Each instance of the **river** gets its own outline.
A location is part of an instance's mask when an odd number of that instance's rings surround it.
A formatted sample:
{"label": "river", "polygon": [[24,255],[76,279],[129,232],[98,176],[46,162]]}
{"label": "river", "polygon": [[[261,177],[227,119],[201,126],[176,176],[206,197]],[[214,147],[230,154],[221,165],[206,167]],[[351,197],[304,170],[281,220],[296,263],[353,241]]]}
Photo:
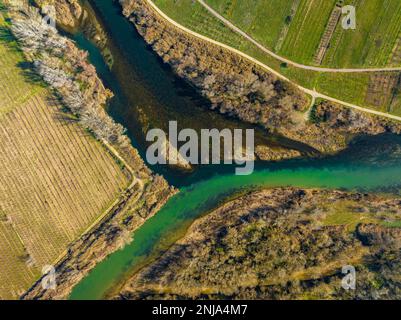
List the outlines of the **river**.
{"label": "river", "polygon": [[[384,135],[371,138],[361,138],[355,141],[349,149],[335,156],[318,159],[303,159],[273,163],[256,163],[256,171],[251,176],[234,176],[234,166],[212,166],[200,167],[190,173],[178,171],[168,167],[151,167],[157,172],[163,174],[170,183],[180,187],[180,193],[175,196],[152,218],[133,234],[133,241],[122,250],[116,252],[100,263],[73,290],[70,299],[100,299],[114,292],[123,279],[130,275],[158,256],[183,235],[188,227],[194,220],[239,194],[251,189],[292,186],[308,188],[325,188],[382,192],[398,192],[401,181],[401,137],[392,135]],[[115,60],[113,67],[109,70],[97,49],[79,33],[74,36],[79,45],[89,51],[91,60],[104,82],[116,95],[109,107],[109,113],[126,127],[135,147],[143,154],[146,147],[143,134],[151,127],[158,126],[162,128],[170,120],[177,120],[184,127],[207,128],[239,127],[244,128],[248,126],[226,118],[205,108],[207,104],[192,88],[175,76],[149,48],[133,27],[120,13],[120,7],[111,1],[90,0],[109,35],[109,45]],[[303,145],[275,136],[266,136],[261,132],[259,138],[272,145],[285,145],[302,149]],[[305,149],[305,153],[311,152]]]}

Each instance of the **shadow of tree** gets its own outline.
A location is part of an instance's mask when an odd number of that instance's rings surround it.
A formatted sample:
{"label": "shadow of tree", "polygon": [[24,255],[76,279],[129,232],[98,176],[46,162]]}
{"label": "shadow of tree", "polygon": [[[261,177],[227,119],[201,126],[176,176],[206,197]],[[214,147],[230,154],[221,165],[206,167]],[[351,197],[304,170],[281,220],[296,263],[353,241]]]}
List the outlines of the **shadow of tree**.
{"label": "shadow of tree", "polygon": [[17,67],[22,70],[22,73],[25,78],[27,82],[37,85],[38,85],[44,88],[48,88],[49,87],[43,80],[41,76],[37,74],[34,70],[34,64],[31,62],[26,61],[22,61],[22,62],[17,63]]}
{"label": "shadow of tree", "polygon": [[[51,88],[35,70],[34,63],[23,58],[24,57],[24,53],[17,39],[10,30],[11,19],[5,16],[6,25],[0,25],[0,43],[8,48],[8,49],[18,53],[22,61],[16,62],[16,66],[22,71],[22,74],[27,82],[34,84],[41,87],[49,89],[49,94],[47,94],[45,99],[48,106],[53,108],[58,111],[54,113],[54,119],[63,125],[67,126],[80,121],[64,104],[57,91]],[[87,130],[80,130],[79,133],[84,136],[90,136],[93,134]],[[5,5],[0,2],[0,13],[7,13],[7,9]]]}
{"label": "shadow of tree", "polygon": [[78,123],[79,119],[73,114],[70,111],[63,103],[57,92],[53,92],[52,94],[47,95],[45,99],[48,106],[53,108],[57,110],[57,111],[54,116],[54,119],[58,121],[63,125],[69,125],[73,123]]}
{"label": "shadow of tree", "polygon": [[0,40],[2,43],[10,48],[19,52],[23,52],[22,51],[18,44],[16,39],[9,28],[5,26],[0,26]]}
{"label": "shadow of tree", "polygon": [[[10,50],[17,53],[20,57],[24,57],[24,53],[19,44],[17,40],[14,36],[9,28],[5,26],[0,26],[0,43],[5,46]],[[17,67],[22,70],[23,75],[28,82],[33,83],[42,87],[48,87],[42,79],[34,70],[34,66],[32,62],[26,61],[21,61],[15,64]]]}

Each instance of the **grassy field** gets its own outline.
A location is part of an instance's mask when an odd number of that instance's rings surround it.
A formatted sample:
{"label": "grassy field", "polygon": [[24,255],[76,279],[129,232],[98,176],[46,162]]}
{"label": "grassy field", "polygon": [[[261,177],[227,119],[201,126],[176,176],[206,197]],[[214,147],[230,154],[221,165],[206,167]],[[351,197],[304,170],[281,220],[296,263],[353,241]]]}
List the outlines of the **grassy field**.
{"label": "grassy field", "polygon": [[323,1],[317,0],[301,0],[289,29],[289,31],[284,41],[280,54],[286,57],[290,57],[295,60],[301,63],[309,64],[313,61],[313,57],[320,43],[320,40],[324,32],[326,24],[337,1],[338,0],[327,0]]}
{"label": "grassy field", "polygon": [[343,29],[339,23],[323,64],[338,67],[350,67],[400,65],[400,63],[393,60],[393,56],[401,53],[401,48],[396,47],[397,41],[401,36],[401,1],[395,0],[381,1],[383,0],[355,0],[351,2],[357,7],[357,28],[352,31]]}
{"label": "grassy field", "polygon": [[322,205],[322,210],[326,212],[325,218],[321,222],[323,226],[346,226],[349,232],[354,232],[359,223],[369,223],[381,225],[385,227],[400,228],[401,226],[401,220],[392,213],[386,212],[386,211],[374,213],[368,211],[356,212],[355,208],[358,208],[361,204],[356,201],[345,200],[337,202],[334,206],[331,204],[326,204]]}
{"label": "grassy field", "polygon": [[[397,115],[401,115],[401,106],[398,97],[389,98],[385,101],[396,101],[396,104],[382,104],[378,105],[371,102],[369,90],[371,82],[375,75],[374,73],[349,73],[345,74],[337,73],[316,72],[302,69],[291,66],[283,66],[280,61],[268,55],[243,37],[233,31],[212,15],[196,1],[154,0],[155,4],[164,12],[174,20],[188,28],[196,32],[228,45],[245,53],[255,58],[269,66],[296,83],[310,89],[315,89],[319,92],[327,95],[347,102],[376,110],[387,112]],[[234,7],[245,1],[228,1],[214,2],[214,6],[230,15],[234,15]],[[275,27],[272,34],[282,34],[278,27]],[[291,37],[291,30],[288,30],[287,37]],[[299,6],[303,5],[306,0],[301,0]],[[299,48],[300,54],[304,54],[303,49]],[[286,48],[285,40],[281,47]],[[207,0],[208,3],[213,4],[213,0]],[[391,89],[391,94],[398,91]],[[333,7],[335,2],[330,0]],[[312,50],[308,53],[311,54]]]}
{"label": "grassy field", "polygon": [[323,222],[323,225],[328,226],[338,226],[342,225],[346,226],[349,232],[354,232],[358,224],[363,223],[374,223],[378,224],[382,222],[380,220],[370,213],[362,212],[364,213],[357,213],[352,209],[358,206],[357,202],[348,200],[348,201],[337,202],[335,206],[327,205],[323,206],[324,210],[328,212]]}
{"label": "grassy field", "polygon": [[323,62],[324,66],[342,67],[382,66],[400,64],[399,60],[394,60],[393,55],[401,55],[401,46],[396,46],[401,36],[401,2],[397,0],[340,0],[256,0],[252,1],[230,0],[206,0],[207,3],[235,24],[268,48],[280,54],[297,62],[308,64],[313,64],[313,58],[329,20],[331,14],[336,4],[346,5],[350,4],[356,6],[357,22],[356,30],[344,30],[339,22]]}
{"label": "grassy field", "polygon": [[[20,67],[24,57],[9,40],[2,37],[0,43],[0,147],[2,151],[0,155],[1,170],[0,175],[0,298],[16,298],[27,289],[40,275],[43,266],[53,264],[66,249],[69,243],[76,239],[101,216],[127,186],[130,180],[106,149],[72,119],[60,111],[60,106],[47,89],[35,83],[30,82]],[[0,14],[0,26],[4,27],[4,22]]]}
{"label": "grassy field", "polygon": [[206,2],[231,21],[235,22],[236,25],[249,34],[250,34],[257,40],[270,48],[275,48],[280,39],[283,29],[289,24],[289,20],[286,24],[286,17],[290,15],[293,3],[300,1],[286,0],[258,0],[254,1],[232,0],[209,0]]}
{"label": "grassy field", "polygon": [[[0,48],[0,71],[1,75],[0,88],[0,116],[3,114],[8,112],[25,102],[35,93],[44,90],[39,86],[34,86],[25,81],[20,81],[23,77],[23,70],[17,65],[24,63],[22,55],[18,54],[10,55],[9,53],[10,49],[3,45]],[[0,37],[2,37],[1,42],[9,41],[6,39],[7,35],[0,31]],[[18,86],[14,87],[10,86],[10,83],[18,83]],[[8,46],[13,46],[13,44],[9,42]]]}

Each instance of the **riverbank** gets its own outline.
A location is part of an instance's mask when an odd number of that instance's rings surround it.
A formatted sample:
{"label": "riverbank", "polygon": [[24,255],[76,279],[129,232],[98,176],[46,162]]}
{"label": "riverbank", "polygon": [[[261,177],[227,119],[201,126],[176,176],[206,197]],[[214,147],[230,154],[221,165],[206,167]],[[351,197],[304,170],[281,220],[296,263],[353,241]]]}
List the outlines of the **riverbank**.
{"label": "riverbank", "polygon": [[[401,295],[401,282],[398,277],[401,264],[401,229],[395,226],[401,226],[401,199],[370,194],[308,189],[281,188],[252,192],[226,204],[194,222],[183,237],[172,245],[162,256],[142,269],[128,280],[115,299],[221,299],[225,300],[242,299],[399,299]],[[356,267],[357,277],[357,290],[346,291],[341,287],[342,268],[345,264]]]}
{"label": "riverbank", "polygon": [[[184,230],[194,219],[215,208],[232,196],[245,188],[274,187],[288,185],[305,185],[309,187],[333,188],[376,187],[393,187],[399,180],[399,168],[359,166],[350,168],[339,160],[335,166],[331,164],[314,167],[315,164],[302,162],[277,169],[259,171],[254,176],[244,179],[233,176],[215,175],[220,168],[211,168],[210,180],[201,183],[203,176],[198,176],[195,184],[183,189],[184,194],[180,193],[167,202],[160,212],[144,223],[134,233],[134,241],[129,244],[132,235],[128,232],[119,236],[123,243],[129,243],[121,250],[117,251],[107,259],[100,262],[103,250],[109,250],[108,239],[115,240],[113,223],[106,222],[107,228],[98,233],[94,232],[87,242],[79,244],[84,253],[72,256],[62,267],[62,273],[71,279],[62,283],[62,294],[49,295],[36,290],[26,297],[63,298],[67,294],[69,286],[82,279],[71,295],[72,299],[87,298],[92,299],[104,297],[105,292],[117,284],[150,256],[158,255],[171,245],[177,235],[177,229]],[[144,66],[142,78],[137,76],[133,79],[127,75],[127,86],[138,101],[145,104],[124,120],[132,126],[139,123],[131,121],[138,115],[144,120],[150,113],[144,111],[152,101],[158,100],[160,96],[171,104],[173,108],[178,106],[175,102],[179,100],[171,93],[173,86],[164,87],[166,78],[146,59],[139,55],[130,58],[138,61]],[[151,107],[159,112],[157,121],[162,122],[167,118],[174,119],[176,112],[162,114],[159,110],[160,102]],[[127,29],[126,33],[116,35],[129,45],[136,41],[136,36]],[[202,112],[194,112],[193,104],[184,104],[183,112],[187,106],[186,112],[197,121],[203,116]],[[151,87],[150,79],[159,85],[159,96],[151,96],[152,91],[146,91],[146,86]],[[84,279],[80,269],[92,268],[99,261],[98,265]],[[120,68],[127,73],[127,68],[124,64],[118,65],[121,59],[115,59],[114,68]],[[140,225],[142,221],[135,214],[129,223]],[[150,125],[145,121],[143,126],[138,126],[135,130],[144,131]],[[125,224],[124,213],[118,213],[118,222]],[[97,251],[85,250],[86,246],[93,242]],[[125,55],[131,55],[142,50],[135,47]],[[162,194],[153,193],[154,199],[164,199]],[[338,126],[337,117],[329,120]],[[137,85],[138,80],[147,86]],[[112,16],[109,10],[104,15]],[[145,90],[148,95],[139,94]],[[120,114],[121,119],[128,114]],[[74,265],[78,265],[78,270],[74,269]],[[157,205],[153,202],[152,210]],[[213,118],[209,118],[213,126]],[[95,241],[100,236],[100,242]],[[323,135],[320,140],[327,138]],[[325,112],[321,117],[325,119]],[[112,244],[112,251],[116,247]],[[353,161],[348,160],[348,165]]]}
{"label": "riverbank", "polygon": [[203,95],[211,101],[211,108],[244,121],[262,126],[269,132],[276,132],[286,137],[306,144],[324,153],[331,153],[343,150],[354,137],[360,135],[374,135],[386,132],[401,133],[401,125],[392,121],[350,109],[328,102],[316,102],[311,111],[311,118],[307,119],[304,114],[308,111],[310,103],[309,99],[293,85],[279,79],[266,71],[238,56],[213,44],[205,42],[178,29],[160,16],[143,0],[120,1],[124,9],[124,15],[132,21],[146,41],[178,75],[190,83]]}
{"label": "riverbank", "polygon": [[[137,151],[132,146],[128,137],[123,134],[123,128],[107,115],[104,109],[106,102],[112,95],[99,78],[94,67],[88,62],[86,53],[80,50],[68,39],[58,34],[56,30],[42,24],[42,18],[34,8],[26,6],[16,8],[10,7],[8,12],[11,18],[11,29],[23,51],[28,62],[32,62],[32,72],[39,76],[50,86],[64,108],[64,116],[79,123],[102,144],[130,179],[130,184],[125,190],[121,188],[117,199],[110,206],[91,226],[86,229],[80,237],[69,245],[66,251],[54,263],[58,285],[56,291],[43,289],[40,278],[22,298],[27,299],[62,299],[68,296],[73,286],[77,283],[100,261],[104,260],[108,255],[124,246],[132,240],[130,235],[148,219],[154,215],[177,190],[173,188],[160,176],[156,175],[147,168]],[[31,28],[37,38],[25,34]]]}
{"label": "riverbank", "polygon": [[[127,280],[147,265],[151,264],[167,251],[173,244],[185,235],[186,231],[195,220],[209,213],[239,194],[252,190],[267,189],[273,189],[286,186],[309,189],[314,188],[326,189],[361,190],[365,193],[370,192],[399,194],[399,172],[401,144],[391,144],[382,139],[377,146],[372,145],[371,150],[363,144],[354,147],[360,151],[359,155],[345,156],[324,160],[304,162],[273,166],[268,169],[257,169],[252,176],[241,177],[233,175],[216,175],[208,180],[195,183],[188,187],[181,188],[180,193],[170,199],[162,209],[157,214],[134,233],[134,241],[122,250],[117,252],[101,263],[80,283],[74,289],[69,299],[101,299],[120,292],[122,287]],[[329,193],[337,191],[326,191]]]}

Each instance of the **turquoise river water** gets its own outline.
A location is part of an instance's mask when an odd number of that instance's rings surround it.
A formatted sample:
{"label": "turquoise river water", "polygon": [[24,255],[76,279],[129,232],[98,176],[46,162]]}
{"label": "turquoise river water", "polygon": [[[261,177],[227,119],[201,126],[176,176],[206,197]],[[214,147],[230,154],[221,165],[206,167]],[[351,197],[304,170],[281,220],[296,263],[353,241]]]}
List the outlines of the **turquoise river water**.
{"label": "turquoise river water", "polygon": [[[370,191],[375,192],[398,192],[401,181],[401,136],[385,135],[373,138],[363,138],[354,142],[349,149],[336,156],[319,159],[307,159],[287,161],[278,164],[268,163],[257,163],[254,174],[247,176],[235,176],[233,166],[212,166],[199,168],[190,174],[179,174],[168,169],[159,169],[169,182],[181,188],[180,192],[169,200],[160,211],[133,234],[133,241],[123,249],[114,253],[94,268],[73,290],[70,299],[102,299],[115,290],[122,280],[165,251],[174,241],[178,240],[193,221],[228,200],[243,192],[253,189],[291,186],[306,188],[323,188]],[[153,104],[154,110],[147,113],[148,117],[153,114],[159,120],[175,114],[173,106],[201,104],[201,99],[193,99],[194,93],[188,94],[189,89],[179,82],[171,80],[172,74],[149,49],[127,20],[120,15],[120,8],[112,1],[90,1],[106,28],[110,38],[116,39],[111,52],[116,56],[121,55],[117,64],[111,70],[107,70],[98,52],[80,35],[76,35],[77,42],[90,51],[92,60],[105,83],[111,87],[116,96],[110,107],[111,115],[126,126],[130,135],[137,143],[136,147],[143,152],[136,112],[138,105]],[[199,109],[200,121],[225,121],[213,114]],[[131,87],[136,96],[131,97],[129,92],[124,92],[124,86]],[[126,71],[135,81],[117,71],[119,67]],[[128,86],[122,79],[132,81]],[[122,62],[126,63],[126,67],[117,65]]]}

